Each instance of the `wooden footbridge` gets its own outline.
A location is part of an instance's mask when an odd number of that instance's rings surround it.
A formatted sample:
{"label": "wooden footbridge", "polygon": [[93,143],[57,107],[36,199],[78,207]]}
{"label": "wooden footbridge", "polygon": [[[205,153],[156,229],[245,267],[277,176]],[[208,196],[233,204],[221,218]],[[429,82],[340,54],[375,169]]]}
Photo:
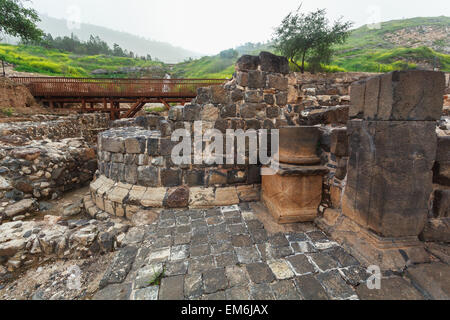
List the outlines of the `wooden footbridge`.
{"label": "wooden footbridge", "polygon": [[[179,103],[184,104],[197,97],[197,88],[223,84],[227,79],[106,79],[84,78],[46,77],[11,77],[14,82],[25,85],[35,98],[52,108],[59,107],[63,108],[65,104],[82,104],[76,111],[83,112],[107,112],[111,114],[111,119],[126,118],[132,117],[148,103],[162,103],[170,109],[170,103]],[[120,104],[129,104],[131,108],[121,108]]]}

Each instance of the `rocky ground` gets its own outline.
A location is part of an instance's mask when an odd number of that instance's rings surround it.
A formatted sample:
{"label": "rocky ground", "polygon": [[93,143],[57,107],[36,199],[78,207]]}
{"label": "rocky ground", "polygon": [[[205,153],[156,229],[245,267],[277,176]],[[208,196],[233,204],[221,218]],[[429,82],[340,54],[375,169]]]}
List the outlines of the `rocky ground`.
{"label": "rocky ground", "polygon": [[101,290],[94,295],[94,299],[176,300],[191,299],[218,300],[314,300],[321,299],[342,300],[365,299],[450,299],[450,267],[435,257],[432,264],[412,266],[401,272],[384,272],[380,290],[370,290],[367,286],[367,268],[312,224],[300,224],[280,226],[275,223],[263,205],[254,203],[249,206],[244,205],[206,210],[162,211],[158,221],[151,225],[134,229],[135,242],[119,251],[100,282]]}
{"label": "rocky ground", "polygon": [[[366,283],[367,278],[366,267],[311,223],[306,223],[281,226],[275,223],[263,205],[259,203],[206,210],[192,210],[162,211],[156,221],[147,225],[125,226],[119,221],[102,222],[90,220],[81,212],[61,220],[60,216],[80,200],[88,189],[82,189],[68,194],[61,200],[40,203],[43,211],[31,220],[2,224],[2,229],[16,230],[18,240],[23,239],[28,230],[41,227],[40,232],[45,234],[41,239],[44,244],[49,239],[59,244],[59,237],[68,239],[69,244],[67,253],[46,256],[27,265],[17,271],[8,272],[7,267],[0,267],[0,298],[17,300],[98,299],[150,300],[163,299],[226,299],[230,300],[267,299],[293,300],[330,299],[450,299],[450,287],[449,246],[441,244],[426,244],[434,263],[412,266],[401,272],[384,272],[381,290],[368,290]],[[89,251],[85,248],[99,248],[92,245],[106,229],[115,236],[113,241],[116,252]],[[75,247],[70,246],[75,235],[86,242],[76,242]],[[46,221],[52,221],[46,228],[41,226]],[[2,230],[2,237],[12,233]]]}
{"label": "rocky ground", "polygon": [[[308,223],[279,226],[260,203],[252,204],[205,210],[163,210],[156,221],[150,224],[131,227],[120,239],[117,252],[75,259],[67,258],[60,259],[50,258],[30,266],[22,273],[10,273],[0,283],[0,299],[45,299],[46,300],[71,299],[175,300],[192,299],[263,300],[362,299],[450,299],[450,271],[448,256],[448,245],[433,244],[428,246],[434,262],[430,264],[412,266],[401,272],[384,272],[380,290],[368,290],[366,283],[368,275],[364,266],[312,224]],[[83,195],[72,194],[72,198]]]}

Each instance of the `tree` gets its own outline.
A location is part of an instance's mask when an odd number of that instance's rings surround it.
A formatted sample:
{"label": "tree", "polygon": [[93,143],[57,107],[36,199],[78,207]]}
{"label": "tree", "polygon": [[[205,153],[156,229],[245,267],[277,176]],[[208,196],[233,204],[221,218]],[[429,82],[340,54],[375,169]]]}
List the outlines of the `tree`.
{"label": "tree", "polygon": [[26,41],[38,41],[43,35],[43,31],[36,26],[36,23],[40,21],[38,14],[34,9],[24,8],[22,0],[0,0],[0,34],[7,34],[11,36],[18,37]]}
{"label": "tree", "polygon": [[[312,71],[320,70],[321,64],[330,63],[333,53],[333,45],[344,43],[350,34],[350,29],[354,23],[350,22],[342,22],[340,18],[331,25],[326,17],[326,10],[322,9],[306,14],[300,12],[301,7],[286,16],[282,21],[281,25],[275,30],[274,41],[274,47],[289,59],[291,63],[297,66],[303,74],[305,70],[305,62],[308,62]],[[301,61],[299,65],[297,61]]]}

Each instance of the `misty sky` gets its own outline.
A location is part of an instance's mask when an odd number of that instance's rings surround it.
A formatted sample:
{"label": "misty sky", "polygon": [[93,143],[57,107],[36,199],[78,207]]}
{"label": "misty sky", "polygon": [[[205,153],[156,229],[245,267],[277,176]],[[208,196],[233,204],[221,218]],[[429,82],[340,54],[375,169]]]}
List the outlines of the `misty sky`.
{"label": "misty sky", "polygon": [[353,21],[356,26],[383,21],[421,16],[426,17],[443,15],[450,16],[450,6],[447,0],[430,0],[426,1],[408,0],[375,0],[367,1],[345,0],[200,0],[128,0],[124,1],[108,0],[32,0],[31,5],[40,12],[53,17],[94,24],[160,41],[168,42],[174,45],[205,54],[215,54],[223,50],[248,42],[264,42],[270,39],[274,29],[289,12],[295,9],[303,2],[303,11],[310,11],[319,8],[326,8],[330,19],[336,19],[342,16],[347,20]]}

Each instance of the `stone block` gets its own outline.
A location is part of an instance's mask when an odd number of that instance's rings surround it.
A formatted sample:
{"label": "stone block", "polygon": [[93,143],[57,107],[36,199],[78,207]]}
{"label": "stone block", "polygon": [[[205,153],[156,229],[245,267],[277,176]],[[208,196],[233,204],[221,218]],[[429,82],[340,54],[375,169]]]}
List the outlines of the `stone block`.
{"label": "stone block", "polygon": [[205,183],[205,172],[202,170],[190,170],[185,172],[184,177],[184,182],[189,186],[203,186]]}
{"label": "stone block", "polygon": [[164,207],[171,208],[184,208],[188,207],[189,203],[189,188],[185,187],[176,187],[178,188],[173,188],[168,190],[166,197],[164,201]]}
{"label": "stone block", "polygon": [[245,119],[251,119],[255,118],[258,111],[258,110],[262,108],[262,105],[255,103],[246,103],[240,106],[240,116]]}
{"label": "stone block", "polygon": [[228,120],[222,119],[218,119],[214,124],[214,128],[218,130],[223,133],[225,133],[228,128],[229,128],[229,124]]}
{"label": "stone block", "polygon": [[129,192],[129,190],[122,188],[117,186],[110,190],[107,194],[107,198],[112,201],[118,203],[123,203]]}
{"label": "stone block", "polygon": [[276,104],[280,107],[281,107],[286,105],[288,101],[287,96],[287,92],[280,92],[275,95],[276,100]]}
{"label": "stone block", "polygon": [[158,156],[159,154],[159,139],[157,138],[151,138],[147,140],[147,151],[148,155],[153,156]]}
{"label": "stone block", "polygon": [[239,204],[239,198],[236,189],[236,187],[228,187],[224,188],[217,188],[215,194],[215,201],[214,205],[219,206],[227,206],[232,205]]}
{"label": "stone block", "polygon": [[[282,174],[266,175],[262,177],[262,199],[278,223],[288,223],[314,221],[318,214],[318,208],[322,199],[322,186],[323,174],[318,171],[317,173],[305,174],[297,173],[293,175],[283,176]],[[326,169],[322,172],[327,173]]]}
{"label": "stone block", "polygon": [[236,105],[234,104],[230,105],[226,105],[221,107],[223,108],[220,109],[220,117],[225,118],[232,118],[236,117],[237,109]]}
{"label": "stone block", "polygon": [[341,180],[343,180],[347,174],[347,170],[348,158],[340,158],[338,161],[337,170],[336,168],[335,178]]}
{"label": "stone block", "polygon": [[143,137],[133,137],[125,139],[125,147],[126,153],[131,154],[138,154],[143,153],[145,152],[146,144],[146,139]]}
{"label": "stone block", "polygon": [[267,77],[267,88],[270,88],[283,91],[287,91],[288,89],[288,78],[284,77],[285,76],[269,74]]}
{"label": "stone block", "polygon": [[215,198],[214,190],[215,189],[211,188],[193,187],[195,188],[190,188],[190,202],[189,206],[192,208],[206,208],[214,206],[214,202]]}
{"label": "stone block", "polygon": [[275,96],[273,94],[269,93],[270,94],[264,94],[264,97],[263,98],[265,103],[269,104],[267,105],[271,105],[275,104]]}
{"label": "stone block", "polygon": [[168,119],[174,121],[183,121],[183,114],[184,106],[177,106],[170,108],[170,109],[168,113]]}
{"label": "stone block", "polygon": [[385,237],[418,236],[423,229],[428,211],[428,203],[432,189],[432,169],[436,152],[435,122],[406,121],[400,122],[377,121],[371,122],[352,120],[348,125],[350,152],[347,179],[347,184],[342,204],[344,214],[359,224]]}
{"label": "stone block", "polygon": [[450,299],[450,265],[440,262],[436,262],[431,264],[423,264],[414,266],[410,266],[407,271],[407,275],[415,284],[417,289],[419,287],[422,292],[427,292],[430,298],[434,300],[446,300]]}
{"label": "stone block", "polygon": [[245,93],[245,102],[250,103],[261,103],[263,100],[263,95],[262,91],[258,90],[247,90]]}
{"label": "stone block", "polygon": [[142,186],[133,186],[131,190],[129,192],[127,203],[130,204],[134,205],[138,205],[140,204],[140,200],[142,199],[145,192],[146,192],[147,188]]}
{"label": "stone block", "polygon": [[238,71],[236,74],[236,81],[237,85],[243,87],[247,87],[248,85],[248,79],[249,77],[248,72]]}
{"label": "stone block", "polygon": [[181,170],[163,169],[160,172],[161,184],[162,186],[167,187],[171,187],[180,186],[182,181],[181,180]]}
{"label": "stone block", "polygon": [[221,170],[217,169],[219,170],[210,170],[208,174],[208,180],[207,182],[208,186],[225,185],[227,182],[227,171],[225,170]]}
{"label": "stone block", "polygon": [[331,153],[332,153],[338,157],[347,157],[348,155],[348,141],[347,130],[345,129],[336,129],[338,130],[333,130],[331,134]]}
{"label": "stone block", "polygon": [[201,106],[196,104],[186,104],[184,108],[184,112],[183,117],[184,121],[188,121],[191,122],[201,120],[200,111],[201,113]]}
{"label": "stone block", "polygon": [[237,71],[245,71],[254,70],[258,69],[258,67],[260,63],[260,57],[256,56],[246,55],[241,56],[236,63],[236,67]]}
{"label": "stone block", "polygon": [[211,86],[211,100],[213,104],[226,104],[229,102],[229,98],[228,91],[221,85],[217,85],[219,86]]}
{"label": "stone block", "polygon": [[435,242],[450,243],[450,220],[449,216],[444,218],[433,219],[429,219],[421,236],[421,239],[428,242]]}
{"label": "stone block", "polygon": [[433,217],[437,218],[450,217],[450,189],[438,189],[434,191],[433,210]]}
{"label": "stone block", "polygon": [[141,199],[141,204],[143,207],[154,208],[159,208],[163,207],[163,202],[166,196],[167,190],[166,188],[147,188]]}
{"label": "stone block", "polygon": [[151,187],[155,187],[159,185],[159,169],[152,166],[139,166],[137,172],[138,170],[138,184],[142,186]]}
{"label": "stone block", "polygon": [[199,88],[197,89],[197,93],[196,102],[199,104],[205,104],[210,102],[211,98],[211,89],[208,87],[202,87],[204,88]]}
{"label": "stone block", "polygon": [[124,141],[122,138],[114,137],[107,137],[103,136],[101,146],[102,146],[102,150],[105,151],[117,153],[125,153],[125,146]]}
{"label": "stone block", "polygon": [[111,159],[112,162],[117,163],[123,163],[124,159],[124,155],[120,153],[113,153]]}
{"label": "stone block", "polygon": [[172,149],[180,142],[175,142],[170,139],[172,138],[165,138],[160,140],[160,155],[163,156],[171,156],[172,154]]}
{"label": "stone block", "polygon": [[250,184],[261,184],[261,167],[257,165],[249,165],[248,168],[247,179],[247,183]]}
{"label": "stone block", "polygon": [[261,189],[259,185],[246,185],[242,186],[237,186],[236,189],[239,199],[242,202],[251,202],[260,201],[260,197]]}
{"label": "stone block", "polygon": [[243,170],[229,170],[227,173],[227,182],[228,184],[245,183],[247,179],[247,172]]}
{"label": "stone block", "polygon": [[340,209],[341,208],[342,194],[342,190],[339,186],[333,185],[331,185],[330,188],[330,195],[332,206],[332,207],[336,209]]}
{"label": "stone block", "polygon": [[232,103],[238,102],[244,99],[244,92],[243,90],[239,88],[235,88],[230,92],[230,96],[231,102]]}
{"label": "stone block", "polygon": [[441,184],[441,185],[450,186],[450,136],[438,136],[437,149],[436,162],[433,171],[434,171],[434,175],[433,179],[434,183]]}
{"label": "stone block", "polygon": [[260,71],[256,70],[252,70],[248,72],[248,87],[254,89],[263,88],[265,85],[265,78],[264,74]]}
{"label": "stone block", "polygon": [[261,128],[261,124],[259,120],[253,119],[247,119],[249,120],[245,120],[245,130],[251,130],[249,129],[259,130]]}
{"label": "stone block", "polygon": [[370,78],[352,85],[351,94],[352,105],[350,113],[351,117],[358,117],[366,120],[393,121],[434,121],[439,120],[442,114],[442,96],[444,95],[445,83],[445,78],[444,73],[431,71],[420,71],[396,71],[383,75]]}
{"label": "stone block", "polygon": [[207,104],[202,107],[201,114],[201,119],[204,121],[214,121],[218,119],[219,115],[219,108],[218,108],[211,104]]}
{"label": "stone block", "polygon": [[184,275],[176,276],[162,279],[161,284],[159,296],[159,300],[184,300]]}
{"label": "stone block", "polygon": [[265,72],[276,73],[287,74],[290,72],[289,65],[287,58],[281,56],[277,56],[271,53],[267,52],[261,52],[259,56],[259,61],[261,65],[261,71]]}
{"label": "stone block", "polygon": [[137,184],[138,176],[137,166],[135,165],[126,165],[124,169],[124,178],[126,183],[133,184]]}

